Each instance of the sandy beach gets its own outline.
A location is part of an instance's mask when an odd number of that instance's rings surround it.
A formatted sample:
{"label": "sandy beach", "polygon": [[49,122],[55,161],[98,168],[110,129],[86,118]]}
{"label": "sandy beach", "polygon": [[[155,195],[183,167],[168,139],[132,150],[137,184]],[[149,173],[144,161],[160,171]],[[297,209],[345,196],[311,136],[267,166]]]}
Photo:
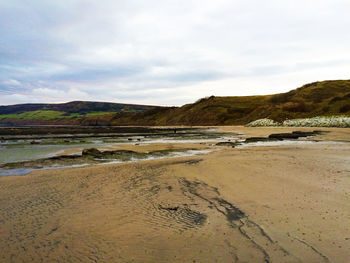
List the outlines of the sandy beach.
{"label": "sandy beach", "polygon": [[[221,131],[241,133],[242,137],[263,136],[280,132],[323,130],[330,133],[308,138],[319,142],[283,145],[236,148],[228,147],[214,147],[215,151],[205,155],[119,164],[99,165],[77,168],[35,171],[25,176],[9,176],[0,178],[0,262],[211,262],[302,262],[311,263],[334,262],[345,263],[350,261],[350,129],[332,128],[251,128],[230,126],[217,128]],[[145,151],[170,147],[202,149],[208,145],[168,144],[157,144],[152,146],[124,145],[122,149]]]}

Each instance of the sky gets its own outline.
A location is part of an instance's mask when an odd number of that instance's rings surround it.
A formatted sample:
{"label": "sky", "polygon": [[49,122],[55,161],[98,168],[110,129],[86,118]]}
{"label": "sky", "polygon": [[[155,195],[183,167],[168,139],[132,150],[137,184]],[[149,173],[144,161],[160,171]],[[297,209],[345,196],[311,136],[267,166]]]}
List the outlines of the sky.
{"label": "sky", "polygon": [[179,106],[207,96],[234,96],[271,94],[289,91],[310,82],[334,79],[350,79],[350,0],[344,0],[214,0],[59,0],[0,0],[0,105],[24,103],[55,103],[82,100],[158,105]]}

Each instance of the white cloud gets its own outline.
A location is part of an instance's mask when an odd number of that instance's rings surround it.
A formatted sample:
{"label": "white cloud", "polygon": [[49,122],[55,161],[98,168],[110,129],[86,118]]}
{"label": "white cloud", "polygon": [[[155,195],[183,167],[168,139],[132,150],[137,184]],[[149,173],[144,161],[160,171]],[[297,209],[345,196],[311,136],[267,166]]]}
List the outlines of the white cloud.
{"label": "white cloud", "polygon": [[3,81],[2,84],[8,86],[21,86],[21,83],[17,80],[13,79],[10,79]]}
{"label": "white cloud", "polygon": [[30,102],[37,103],[54,103],[71,101],[76,100],[93,100],[93,97],[84,92],[77,90],[78,89],[61,90],[45,88],[36,88],[26,93],[6,94],[0,96],[0,104],[6,105],[13,104],[17,104]]}
{"label": "white cloud", "polygon": [[68,97],[69,99],[70,100],[80,100],[89,99],[89,98],[88,94],[84,92],[77,89],[72,88],[67,90],[61,90],[45,88],[36,88],[38,89],[33,89],[31,94],[30,95],[30,96],[39,97],[46,97],[48,101],[49,100],[62,101],[60,102],[67,100]]}

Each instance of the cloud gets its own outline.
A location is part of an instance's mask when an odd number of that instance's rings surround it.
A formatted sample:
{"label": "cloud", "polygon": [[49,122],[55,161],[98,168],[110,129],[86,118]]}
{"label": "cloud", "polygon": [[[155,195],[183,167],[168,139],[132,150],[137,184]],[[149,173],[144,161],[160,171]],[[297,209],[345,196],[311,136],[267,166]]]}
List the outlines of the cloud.
{"label": "cloud", "polygon": [[26,103],[29,101],[35,103],[46,102],[50,103],[63,102],[67,101],[67,97],[70,100],[88,100],[89,98],[88,94],[79,90],[75,89],[62,90],[45,88],[35,88],[26,93],[21,93],[7,94],[0,96],[0,104],[8,104],[8,100],[16,104],[22,103]]}
{"label": "cloud", "polygon": [[2,82],[2,84],[6,86],[21,86],[21,83],[17,80],[13,79],[9,79]]}
{"label": "cloud", "polygon": [[191,102],[208,95],[234,95],[265,94],[290,90],[308,81],[342,78],[348,78],[350,66],[350,36],[347,32],[350,25],[350,18],[347,13],[350,7],[349,1],[343,0],[297,0],[288,2],[273,0],[262,1],[254,0],[220,0],[216,1],[182,0],[175,1],[103,0],[97,2],[92,0],[32,1],[30,5],[20,0],[0,1],[0,103],[5,104],[21,102],[55,102],[79,99],[175,105]]}

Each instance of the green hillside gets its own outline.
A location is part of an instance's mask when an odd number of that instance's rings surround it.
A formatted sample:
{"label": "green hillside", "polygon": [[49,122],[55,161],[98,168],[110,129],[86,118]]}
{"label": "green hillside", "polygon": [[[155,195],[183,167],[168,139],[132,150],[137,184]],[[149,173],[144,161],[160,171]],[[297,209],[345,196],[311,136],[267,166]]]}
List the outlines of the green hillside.
{"label": "green hillside", "polygon": [[18,125],[43,124],[53,124],[76,125],[86,124],[87,125],[109,125],[112,116],[113,116],[117,113],[142,113],[157,106],[126,104],[115,103],[99,102],[73,101],[73,102],[54,104],[23,104],[4,106],[0,106],[0,124]]}
{"label": "green hillside", "polygon": [[311,83],[286,93],[272,95],[258,96],[224,97],[212,97],[204,98],[193,104],[188,104],[178,108],[162,108],[150,110],[139,115],[129,116],[116,115],[112,122],[114,125],[121,124],[127,124],[127,121],[134,123],[154,125],[239,125],[246,124],[257,119],[268,118],[278,121],[282,121],[286,119],[314,117],[314,116],[343,115],[350,115],[350,80],[336,80]]}
{"label": "green hillside", "polygon": [[142,112],[150,109],[156,106],[153,106],[115,103],[103,102],[76,101],[66,103],[50,104],[21,104],[5,106],[0,106],[0,115],[13,114],[18,114],[26,112],[35,111],[54,111],[63,112],[67,115],[72,113],[76,114],[77,113],[81,115],[97,112]]}
{"label": "green hillside", "polygon": [[[7,106],[0,107],[0,123],[13,124],[65,124],[88,125],[239,125],[248,123],[257,119],[268,118],[278,121],[282,121],[286,119],[303,118],[318,116],[343,115],[350,115],[350,80],[336,80],[311,83],[286,93],[272,95],[258,96],[224,97],[217,97],[213,96],[201,99],[193,104],[188,104],[181,107],[158,107],[120,104],[112,105],[107,103],[85,102],[72,102],[64,104],[43,104],[39,110],[35,104],[30,104]],[[33,110],[25,110],[25,107],[29,108]]]}

